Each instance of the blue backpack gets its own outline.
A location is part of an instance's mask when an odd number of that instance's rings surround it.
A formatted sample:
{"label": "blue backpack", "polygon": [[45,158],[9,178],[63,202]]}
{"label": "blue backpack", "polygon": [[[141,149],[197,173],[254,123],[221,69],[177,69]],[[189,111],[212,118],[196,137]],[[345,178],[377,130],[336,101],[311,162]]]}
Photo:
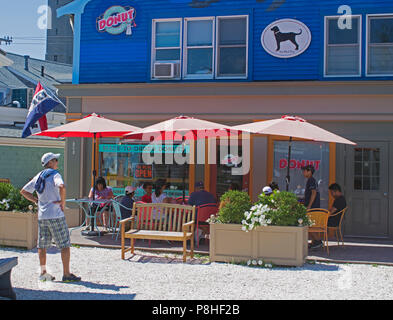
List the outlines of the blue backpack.
{"label": "blue backpack", "polygon": [[53,169],[46,169],[42,171],[35,184],[35,189],[39,194],[43,193],[44,189],[45,189],[46,179],[51,176],[57,173],[58,173],[58,171]]}

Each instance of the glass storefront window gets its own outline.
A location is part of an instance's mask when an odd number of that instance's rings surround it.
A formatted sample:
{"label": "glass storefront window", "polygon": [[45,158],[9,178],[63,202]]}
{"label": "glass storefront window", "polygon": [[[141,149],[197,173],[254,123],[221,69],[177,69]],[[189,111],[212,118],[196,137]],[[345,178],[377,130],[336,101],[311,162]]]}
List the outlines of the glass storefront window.
{"label": "glass storefront window", "polygon": [[[174,153],[179,152],[178,145],[168,145],[167,148],[152,148],[145,143],[139,143],[123,145],[108,142],[102,139],[99,147],[100,157],[100,173],[106,180],[108,186],[112,187],[115,195],[124,195],[126,186],[133,186],[138,188],[135,194],[137,201],[145,194],[142,187],[145,182],[150,182],[154,185],[159,179],[163,179],[170,185],[165,192],[168,197],[181,197],[183,194],[183,183],[185,186],[185,195],[189,195],[189,168],[188,164],[178,165],[173,160],[173,164],[165,164],[165,155],[169,153]],[[162,156],[162,164],[153,163],[149,164],[144,163],[142,154],[147,152],[153,154]],[[189,146],[186,145],[185,154],[189,156]]]}
{"label": "glass storefront window", "polygon": [[[318,183],[322,208],[328,208],[329,196],[328,188],[329,184],[329,172],[330,168],[329,157],[329,144],[327,143],[293,141],[292,144],[292,148],[290,166],[290,182],[289,191],[294,192],[297,196],[300,199],[304,198],[304,194],[306,182],[301,170],[302,166],[310,164],[314,165],[315,169],[314,177]],[[274,141],[274,154],[273,179],[279,186],[280,190],[286,190],[286,179],[288,163],[288,141]]]}

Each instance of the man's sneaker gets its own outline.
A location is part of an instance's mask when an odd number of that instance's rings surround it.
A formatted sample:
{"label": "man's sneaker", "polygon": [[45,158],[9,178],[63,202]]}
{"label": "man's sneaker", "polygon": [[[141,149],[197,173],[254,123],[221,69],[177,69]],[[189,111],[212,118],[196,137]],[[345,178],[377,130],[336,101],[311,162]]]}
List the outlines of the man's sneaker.
{"label": "man's sneaker", "polygon": [[63,276],[62,281],[65,282],[77,282],[81,281],[81,277],[78,277],[73,274],[68,275],[70,276]]}
{"label": "man's sneaker", "polygon": [[55,279],[56,278],[48,273],[43,273],[45,274],[41,274],[39,278],[39,280],[44,282],[47,281],[54,281]]}

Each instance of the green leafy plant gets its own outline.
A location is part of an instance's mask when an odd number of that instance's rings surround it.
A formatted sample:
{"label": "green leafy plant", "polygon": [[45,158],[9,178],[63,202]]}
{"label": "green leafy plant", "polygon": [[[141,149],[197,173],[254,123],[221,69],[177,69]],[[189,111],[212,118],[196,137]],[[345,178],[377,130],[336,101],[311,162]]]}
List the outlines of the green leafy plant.
{"label": "green leafy plant", "polygon": [[36,212],[37,208],[35,204],[32,203],[26,199],[20,194],[20,190],[9,184],[0,183],[0,211],[7,211],[30,212]]}
{"label": "green leafy plant", "polygon": [[252,203],[248,193],[240,191],[234,190],[230,190],[225,193],[221,198],[221,200],[224,204],[220,210],[216,219],[215,222],[228,224],[232,223],[233,224],[241,224],[243,217],[244,212],[250,209]]}
{"label": "green leafy plant", "polygon": [[247,231],[252,230],[259,226],[308,226],[312,224],[306,213],[307,209],[301,204],[298,201],[295,194],[288,192],[273,191],[275,192],[268,196],[264,194],[259,195],[259,200],[249,210],[244,213],[245,218],[242,222],[242,230]]}
{"label": "green leafy plant", "polygon": [[4,199],[7,199],[9,194],[14,188],[11,184],[7,183],[0,183],[0,201]]}

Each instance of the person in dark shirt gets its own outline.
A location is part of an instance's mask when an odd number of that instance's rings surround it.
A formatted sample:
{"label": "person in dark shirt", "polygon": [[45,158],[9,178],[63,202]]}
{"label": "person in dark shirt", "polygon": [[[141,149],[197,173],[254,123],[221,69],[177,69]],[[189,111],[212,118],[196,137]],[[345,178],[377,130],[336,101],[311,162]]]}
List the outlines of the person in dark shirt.
{"label": "person in dark shirt", "polygon": [[[346,200],[342,192],[341,187],[336,183],[334,183],[329,186],[329,191],[331,196],[333,197],[334,201],[333,203],[329,208],[330,215],[334,215],[333,217],[329,217],[328,222],[328,227],[338,227],[341,217],[342,213],[341,213],[343,209],[345,209],[347,205]],[[335,215],[336,214],[336,213],[340,213],[341,214]]]}
{"label": "person in dark shirt", "polygon": [[320,208],[320,194],[318,188],[318,184],[316,180],[313,176],[313,175],[315,171],[314,166],[310,165],[308,165],[301,168],[304,176],[307,179],[305,191],[304,204],[307,208],[308,209],[316,208]]}
{"label": "person in dark shirt", "polygon": [[199,206],[205,204],[211,203],[215,203],[217,202],[213,194],[212,194],[204,189],[204,185],[203,182],[197,182],[195,185],[195,190],[190,196],[188,202],[189,205],[194,206],[192,205]]}
{"label": "person in dark shirt", "polygon": [[136,188],[131,186],[127,186],[125,189],[125,196],[122,198],[120,203],[121,203],[120,209],[122,218],[123,219],[129,218],[131,215],[134,202],[134,196]]}

